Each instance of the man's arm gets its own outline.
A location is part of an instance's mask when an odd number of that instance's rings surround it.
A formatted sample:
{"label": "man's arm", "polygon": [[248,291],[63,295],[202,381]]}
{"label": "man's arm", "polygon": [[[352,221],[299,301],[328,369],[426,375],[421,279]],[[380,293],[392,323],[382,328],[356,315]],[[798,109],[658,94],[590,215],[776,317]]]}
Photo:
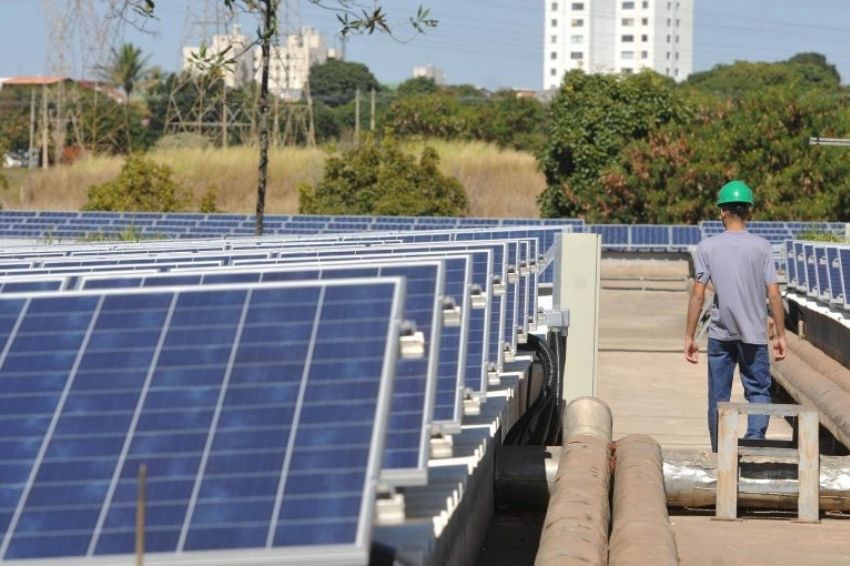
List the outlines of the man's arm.
{"label": "man's arm", "polygon": [[785,337],[784,309],[780,289],[778,283],[770,283],[767,287],[771,315],[774,323],[776,335],[774,342],[774,359],[778,361],[782,360],[786,357],[787,349]]}
{"label": "man's arm", "polygon": [[695,280],[690,297],[688,307],[685,339],[684,354],[687,361],[694,364],[698,363],[699,355],[699,349],[694,339],[695,334],[700,314],[704,303],[706,286],[705,284]]}

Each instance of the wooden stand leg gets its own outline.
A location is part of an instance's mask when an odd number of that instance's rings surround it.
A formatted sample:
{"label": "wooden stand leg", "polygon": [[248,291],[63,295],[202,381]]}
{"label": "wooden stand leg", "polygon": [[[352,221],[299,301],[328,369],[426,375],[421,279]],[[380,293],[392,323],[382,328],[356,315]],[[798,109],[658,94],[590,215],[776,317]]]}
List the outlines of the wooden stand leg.
{"label": "wooden stand leg", "polygon": [[798,417],[799,443],[799,466],[798,470],[799,486],[798,509],[798,522],[819,522],[819,460],[818,413],[811,411],[802,411]]}
{"label": "wooden stand leg", "polygon": [[716,504],[716,519],[735,520],[737,516],[738,477],[738,436],[737,432],[739,416],[738,412],[725,407],[719,407],[718,412],[718,474]]}

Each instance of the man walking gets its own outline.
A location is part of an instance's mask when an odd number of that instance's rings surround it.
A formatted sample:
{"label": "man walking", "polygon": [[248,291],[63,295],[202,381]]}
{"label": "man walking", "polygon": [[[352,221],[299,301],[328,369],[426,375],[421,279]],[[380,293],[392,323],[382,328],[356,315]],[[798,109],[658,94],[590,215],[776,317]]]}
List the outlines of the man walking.
{"label": "man walking", "polygon": [[[697,246],[695,254],[695,280],[688,308],[684,353],[687,361],[696,364],[699,358],[699,350],[694,337],[708,282],[712,283],[714,291],[708,342],[708,421],[712,450],[717,452],[717,403],[730,401],[734,368],[738,365],[746,397],[749,403],[770,403],[771,382],[766,313],[766,297],[775,327],[774,356],[777,361],[785,358],[786,351],[783,304],[773,262],[771,245],[765,239],[747,232],[746,227],[754,203],[752,190],[744,182],[735,180],[721,187],[717,200],[725,230],[722,234],[704,240]],[[749,415],[746,439],[763,439],[769,422],[769,416]]]}

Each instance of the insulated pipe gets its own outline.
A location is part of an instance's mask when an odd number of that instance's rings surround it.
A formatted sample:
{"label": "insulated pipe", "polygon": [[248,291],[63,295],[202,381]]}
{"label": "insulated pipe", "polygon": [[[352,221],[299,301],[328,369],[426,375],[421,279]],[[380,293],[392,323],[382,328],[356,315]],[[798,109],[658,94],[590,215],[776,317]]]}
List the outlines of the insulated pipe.
{"label": "insulated pipe", "polygon": [[610,409],[603,401],[593,397],[579,397],[570,402],[564,413],[562,430],[564,440],[573,436],[586,435],[605,440],[610,443],[612,436],[612,417]]}
{"label": "insulated pipe", "polygon": [[[716,498],[717,464],[716,454],[694,450],[677,449],[664,451],[664,475],[668,506],[679,508],[693,508],[714,507]],[[741,463],[742,472],[739,481],[738,506],[743,507],[777,510],[797,510],[796,465],[771,463],[751,464]],[[850,457],[839,457],[821,456],[820,469],[820,510],[825,511],[850,511]]]}
{"label": "insulated pipe", "polygon": [[799,402],[813,407],[818,410],[820,422],[846,447],[850,448],[850,371],[815,348],[789,333],[787,339],[789,348],[794,355],[779,363],[773,365],[772,374],[781,385]]}
{"label": "insulated pipe", "polygon": [[549,503],[534,566],[603,566],[607,564],[608,544],[610,468],[611,412],[603,402],[591,398],[579,398],[566,407],[564,419],[564,445],[560,456],[557,476]]}
{"label": "insulated pipe", "polygon": [[609,563],[613,566],[642,566],[651,564],[655,566],[677,566],[679,562],[677,548],[668,515],[663,472],[663,459],[660,446],[653,438],[643,435],[629,435],[616,442],[612,516],[613,523],[610,541]]}

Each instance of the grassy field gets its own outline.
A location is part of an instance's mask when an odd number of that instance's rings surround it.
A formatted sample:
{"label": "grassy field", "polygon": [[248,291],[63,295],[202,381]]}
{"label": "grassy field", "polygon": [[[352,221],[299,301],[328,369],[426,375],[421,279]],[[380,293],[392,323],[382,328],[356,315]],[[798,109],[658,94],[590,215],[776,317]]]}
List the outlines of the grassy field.
{"label": "grassy field", "polygon": [[[538,217],[536,197],[544,189],[545,181],[532,155],[475,142],[436,142],[430,142],[440,154],[442,170],[458,179],[465,187],[471,203],[470,215],[490,217]],[[179,182],[191,190],[197,200],[210,188],[216,189],[218,206],[222,211],[249,213],[255,209],[257,154],[254,148],[241,147],[226,149],[195,149],[155,150],[148,157],[172,167]],[[71,165],[64,165],[45,171],[7,170],[8,188],[0,193],[0,203],[4,209],[77,210],[85,203],[87,188],[105,182],[118,174],[123,160],[119,157],[83,158]],[[290,149],[275,149],[271,152],[266,207],[266,213],[298,213],[297,185],[302,182],[316,183],[321,177],[328,152],[323,149],[294,148]],[[420,151],[423,144],[410,143],[408,147],[413,151]]]}

